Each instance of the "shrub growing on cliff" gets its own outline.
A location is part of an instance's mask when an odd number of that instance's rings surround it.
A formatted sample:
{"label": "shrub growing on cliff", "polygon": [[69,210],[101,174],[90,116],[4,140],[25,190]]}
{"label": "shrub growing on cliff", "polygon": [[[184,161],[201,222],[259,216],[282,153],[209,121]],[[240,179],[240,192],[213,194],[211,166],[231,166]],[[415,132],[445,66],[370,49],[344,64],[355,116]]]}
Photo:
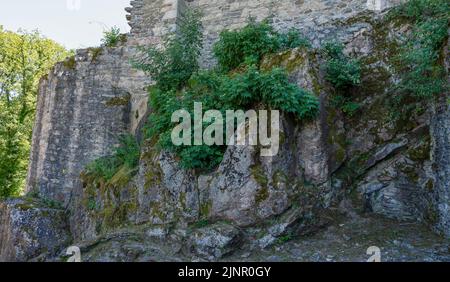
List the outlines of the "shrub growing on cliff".
{"label": "shrub growing on cliff", "polygon": [[402,17],[407,19],[413,22],[422,22],[427,20],[433,18],[444,16],[449,14],[450,7],[450,3],[446,0],[410,0],[405,3],[396,7],[390,12],[389,17]]}
{"label": "shrub growing on cliff", "polygon": [[222,160],[226,146],[174,146],[171,141],[171,131],[174,126],[171,120],[172,113],[179,109],[184,109],[192,114],[194,109],[194,102],[201,102],[205,112],[212,109],[225,113],[226,110],[248,109],[260,103],[265,104],[274,109],[278,109],[291,114],[299,119],[307,119],[314,118],[318,110],[318,99],[310,93],[289,82],[287,75],[284,70],[276,68],[266,71],[261,71],[259,63],[263,55],[306,43],[292,31],[284,36],[276,32],[266,22],[258,23],[251,21],[247,26],[240,30],[232,32],[228,31],[223,32],[219,41],[215,46],[215,53],[219,62],[220,69],[199,71],[197,61],[202,46],[201,41],[201,26],[195,13],[189,13],[192,17],[182,23],[178,34],[174,35],[167,40],[165,48],[161,50],[150,49],[146,50],[145,55],[136,66],[148,72],[157,83],[150,89],[150,107],[153,111],[146,128],[146,137],[156,141],[161,148],[174,152],[180,159],[181,165],[187,169],[209,170],[217,166]]}
{"label": "shrub growing on cliff", "polygon": [[318,108],[318,99],[310,93],[289,82],[285,70],[279,68],[275,68],[266,72],[260,71],[256,65],[250,65],[245,72],[236,74],[229,77],[224,78],[222,87],[219,92],[224,93],[225,98],[228,102],[228,104],[244,108],[247,108],[256,103],[262,102],[272,108],[281,110],[287,113],[291,113],[300,120],[303,119],[310,119],[316,116]]}
{"label": "shrub growing on cliff", "polygon": [[241,29],[234,31],[225,30],[220,35],[219,41],[214,46],[214,53],[217,58],[219,64],[225,72],[235,69],[244,62],[250,62],[258,63],[264,55],[277,52],[282,50],[304,46],[311,46],[307,39],[301,36],[299,32],[293,29],[285,34],[276,32],[271,25],[270,26],[266,20],[258,24],[252,17],[246,26]]}
{"label": "shrub growing on cliff", "polygon": [[352,59],[343,53],[344,45],[337,42],[327,42],[322,49],[322,52],[326,62],[325,68],[326,74],[325,79],[331,83],[335,89],[335,93],[332,100],[334,105],[335,106],[341,109],[341,111],[351,117],[360,107],[359,104],[353,101],[349,94],[349,89],[360,84],[361,82],[361,68],[358,60]]}
{"label": "shrub growing on cliff", "polygon": [[86,171],[87,173],[106,180],[110,180],[115,174],[118,170],[120,166],[118,159],[114,157],[116,156],[110,156],[106,157],[100,158],[91,163],[86,167]]}
{"label": "shrub growing on cliff", "polygon": [[135,137],[129,134],[126,134],[120,137],[120,145],[115,151],[115,155],[119,162],[131,169],[137,167],[139,163],[140,153],[140,146]]}
{"label": "shrub growing on cliff", "polygon": [[305,37],[301,35],[298,30],[294,29],[292,29],[285,33],[279,34],[278,36],[280,43],[282,49],[291,49],[301,47],[311,48],[312,47],[310,41]]}
{"label": "shrub growing on cliff", "polygon": [[278,109],[291,114],[299,119],[305,120],[314,118],[318,111],[318,99],[310,93],[289,82],[284,70],[276,68],[266,72],[260,71],[256,65],[250,65],[240,73],[225,75],[212,71],[206,71],[194,74],[189,83],[181,93],[173,91],[169,92],[163,92],[158,89],[151,90],[151,106],[155,111],[149,120],[149,125],[147,129],[147,138],[159,137],[159,143],[162,148],[172,150],[180,156],[182,166],[186,168],[207,169],[213,168],[221,162],[225,146],[173,146],[170,139],[172,127],[171,118],[172,113],[177,109],[184,108],[192,114],[194,102],[202,102],[204,112],[213,109],[223,111],[231,109],[249,109],[254,105],[261,102],[274,109]]}
{"label": "shrub growing on cliff", "polygon": [[344,90],[352,86],[360,84],[361,80],[361,69],[360,65],[358,61],[350,58],[343,53],[344,46],[340,43],[336,42],[327,42],[323,49],[323,54],[325,55],[326,63],[326,79],[338,90]]}
{"label": "shrub growing on cliff", "polygon": [[258,62],[266,54],[276,52],[280,47],[280,43],[272,27],[266,22],[258,23],[253,19],[251,19],[247,26],[237,31],[230,31],[226,30],[221,32],[219,41],[214,46],[214,52],[218,60],[219,65],[223,68],[224,71],[229,71],[236,68],[248,59]]}
{"label": "shrub growing on cliff", "polygon": [[390,16],[403,17],[412,22],[413,24],[412,32],[405,39],[405,43],[399,56],[397,57],[398,65],[402,67],[401,81],[398,88],[398,102],[406,98],[410,93],[414,99],[427,99],[444,92],[448,89],[447,79],[445,74],[445,70],[440,61],[442,58],[441,50],[448,37],[448,30],[450,15],[450,3],[445,0],[411,0],[395,9]]}
{"label": "shrub growing on cliff", "polygon": [[143,56],[134,62],[135,67],[148,73],[155,82],[158,88],[163,91],[168,91],[173,89],[178,90],[182,88],[193,73],[199,69],[198,60],[202,47],[202,26],[199,20],[199,12],[192,10],[188,10],[185,14],[183,22],[179,27],[179,31],[175,34],[171,34],[164,39],[164,48],[153,47],[141,48]]}

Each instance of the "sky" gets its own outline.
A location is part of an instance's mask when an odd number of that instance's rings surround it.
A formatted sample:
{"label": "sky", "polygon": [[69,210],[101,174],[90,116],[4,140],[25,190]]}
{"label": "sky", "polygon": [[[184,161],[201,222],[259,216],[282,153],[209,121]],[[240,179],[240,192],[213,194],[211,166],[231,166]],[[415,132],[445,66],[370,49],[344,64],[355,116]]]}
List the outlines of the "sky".
{"label": "sky", "polygon": [[29,31],[38,29],[45,37],[52,39],[70,49],[84,48],[97,46],[101,44],[102,35],[104,30],[116,26],[120,28],[122,33],[130,31],[125,17],[126,15],[124,8],[129,6],[130,0],[0,0],[0,24],[6,29],[12,31],[16,31],[21,28]]}

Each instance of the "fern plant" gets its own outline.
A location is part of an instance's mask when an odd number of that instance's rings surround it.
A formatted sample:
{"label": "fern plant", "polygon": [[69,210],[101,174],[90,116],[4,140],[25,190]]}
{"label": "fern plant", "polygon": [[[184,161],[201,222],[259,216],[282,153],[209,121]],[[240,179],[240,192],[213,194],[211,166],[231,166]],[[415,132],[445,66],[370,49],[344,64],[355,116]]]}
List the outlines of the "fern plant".
{"label": "fern plant", "polygon": [[258,64],[264,55],[298,47],[310,47],[311,45],[307,39],[300,34],[297,30],[293,29],[284,34],[275,31],[273,27],[269,24],[267,20],[257,23],[254,18],[250,18],[246,26],[241,29],[233,31],[226,30],[221,33],[219,40],[214,46],[214,53],[222,70],[226,72],[235,69],[245,62],[249,62]]}
{"label": "fern plant", "polygon": [[218,110],[224,114],[226,110],[248,110],[256,104],[263,103],[273,109],[278,109],[291,114],[299,119],[313,119],[318,111],[318,99],[310,93],[289,82],[286,72],[282,69],[276,68],[266,71],[260,71],[260,60],[266,54],[300,46],[309,46],[298,33],[293,30],[286,34],[277,33],[266,21],[259,23],[251,20],[247,26],[239,30],[222,32],[219,41],[215,44],[214,51],[219,64],[218,68],[210,70],[200,70],[197,61],[202,47],[201,26],[198,13],[190,10],[180,26],[179,32],[170,36],[165,42],[164,48],[156,49],[152,47],[145,49],[143,57],[135,61],[135,66],[147,72],[154,79],[155,84],[150,90],[150,107],[153,111],[145,128],[147,138],[154,140],[161,149],[172,151],[179,157],[181,165],[186,169],[209,170],[217,166],[222,160],[226,146],[201,146],[173,145],[171,138],[173,124],[171,120],[172,113],[180,109],[184,109],[193,114],[194,102],[201,102],[205,112],[209,110]]}
{"label": "fern plant", "polygon": [[121,33],[120,28],[114,26],[111,28],[103,32],[103,36],[102,40],[101,40],[104,45],[109,47],[113,47],[117,46],[118,43],[122,41],[123,37],[123,36]]}
{"label": "fern plant", "polygon": [[340,43],[336,42],[327,42],[323,48],[323,54],[325,55],[326,63],[326,79],[338,90],[344,90],[350,87],[355,86],[361,83],[361,69],[360,65],[358,61],[350,58],[343,53],[344,46]]}

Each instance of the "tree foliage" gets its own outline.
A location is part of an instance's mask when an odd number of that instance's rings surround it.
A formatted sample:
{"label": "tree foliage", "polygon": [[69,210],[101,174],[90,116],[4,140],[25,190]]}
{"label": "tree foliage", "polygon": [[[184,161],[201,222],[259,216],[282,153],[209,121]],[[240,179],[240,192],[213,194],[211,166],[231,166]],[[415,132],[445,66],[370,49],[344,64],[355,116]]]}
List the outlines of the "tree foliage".
{"label": "tree foliage", "polygon": [[66,57],[68,53],[63,47],[51,40],[43,37],[37,32],[28,32],[22,31],[15,33],[4,30],[0,25],[0,197],[5,197],[17,195],[23,187],[27,170],[31,138],[36,102],[37,91],[39,79],[46,74],[53,65]]}

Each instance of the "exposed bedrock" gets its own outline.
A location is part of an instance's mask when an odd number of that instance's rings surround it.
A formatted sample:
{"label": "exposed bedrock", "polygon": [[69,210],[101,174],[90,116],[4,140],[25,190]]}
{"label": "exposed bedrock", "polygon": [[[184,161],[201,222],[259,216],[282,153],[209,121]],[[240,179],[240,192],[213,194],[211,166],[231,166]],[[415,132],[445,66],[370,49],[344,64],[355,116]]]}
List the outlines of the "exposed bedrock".
{"label": "exposed bedrock", "polygon": [[[29,172],[26,191],[41,197],[39,204],[23,199],[12,200],[0,204],[0,260],[57,259],[69,245],[79,245],[87,260],[102,261],[127,261],[153,259],[166,260],[220,260],[239,250],[251,251],[265,249],[290,239],[312,234],[336,222],[341,215],[375,214],[399,221],[413,222],[427,227],[442,235],[450,235],[450,109],[448,93],[442,93],[435,101],[405,115],[395,116],[386,101],[392,88],[399,80],[393,57],[398,51],[401,36],[409,32],[410,27],[402,23],[381,21],[382,14],[366,11],[366,1],[280,1],[217,1],[202,1],[136,0],[128,10],[131,32],[118,46],[78,50],[75,56],[56,65],[49,75],[41,80]],[[231,146],[227,148],[222,163],[212,172],[205,174],[183,169],[175,155],[159,149],[149,140],[143,140],[139,166],[134,174],[122,169],[108,182],[83,173],[87,164],[100,157],[108,156],[117,144],[121,133],[131,133],[140,137],[140,128],[152,111],[147,106],[147,86],[152,83],[145,74],[132,68],[130,61],[136,54],[136,46],[140,44],[159,44],[162,36],[175,27],[187,5],[204,9],[205,45],[201,59],[203,66],[215,65],[211,58],[211,45],[220,29],[240,27],[251,12],[263,17],[273,15],[271,22],[278,28],[284,30],[295,27],[303,30],[316,47],[329,38],[337,38],[345,43],[345,53],[361,59],[362,65],[362,82],[349,93],[361,107],[355,116],[345,115],[332,104],[333,89],[325,80],[324,61],[317,49],[308,50],[299,48],[268,56],[262,61],[262,67],[281,66],[288,70],[290,81],[315,94],[320,99],[320,111],[316,121],[304,122],[282,113],[281,120],[279,153],[273,157],[261,157],[259,146]],[[383,1],[387,6],[399,1]],[[52,206],[53,201],[60,203],[61,207]],[[449,55],[445,54],[447,68]]]}

